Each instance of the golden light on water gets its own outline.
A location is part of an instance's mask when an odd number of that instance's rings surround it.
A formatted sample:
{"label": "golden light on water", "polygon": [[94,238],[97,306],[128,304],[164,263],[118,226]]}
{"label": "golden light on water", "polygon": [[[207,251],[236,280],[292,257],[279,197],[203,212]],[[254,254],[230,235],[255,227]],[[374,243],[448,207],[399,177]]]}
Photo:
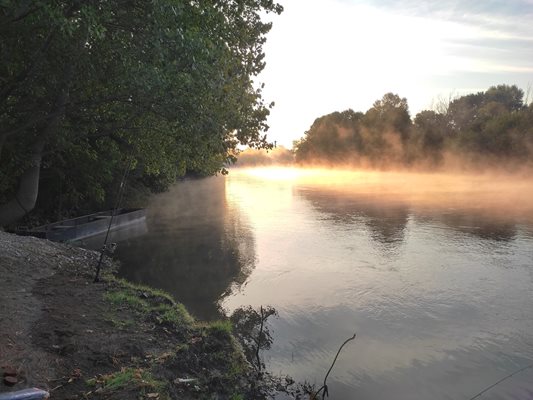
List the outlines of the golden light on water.
{"label": "golden light on water", "polygon": [[241,168],[232,170],[231,174],[243,174],[269,180],[296,180],[306,175],[313,175],[312,170],[306,169],[295,168],[287,167],[258,167],[256,168]]}
{"label": "golden light on water", "polygon": [[328,184],[344,184],[351,181],[351,182],[360,180],[364,182],[375,181],[379,178],[380,174],[376,172],[359,170],[345,170],[339,169],[317,168],[277,167],[264,167],[242,168],[233,169],[230,174],[244,175],[272,181],[293,181],[299,183]]}
{"label": "golden light on water", "polygon": [[[274,167],[258,167],[254,168],[237,168],[230,171],[230,181],[232,176],[262,181],[263,186],[261,203],[275,203],[282,192],[286,198],[287,193],[280,191],[279,185],[285,185],[296,187],[312,187],[316,190],[332,192],[342,196],[355,199],[363,197],[370,198],[377,203],[401,202],[413,207],[419,207],[440,209],[445,208],[468,208],[500,215],[519,214],[524,217],[533,218],[533,178],[529,175],[513,175],[500,173],[470,174],[400,172],[396,171],[377,171],[352,169]],[[277,182],[279,184],[276,190],[272,189]]]}

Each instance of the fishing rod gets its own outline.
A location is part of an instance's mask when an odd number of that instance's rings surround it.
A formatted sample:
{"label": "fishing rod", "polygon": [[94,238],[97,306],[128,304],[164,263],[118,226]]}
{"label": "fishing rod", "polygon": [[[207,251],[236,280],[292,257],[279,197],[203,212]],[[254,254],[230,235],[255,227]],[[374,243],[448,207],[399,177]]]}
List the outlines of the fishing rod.
{"label": "fishing rod", "polygon": [[[100,252],[100,255],[95,274],[94,283],[99,282],[99,278],[101,267],[105,253],[109,251],[107,244],[114,217],[115,217],[123,198],[125,190],[125,184],[130,172],[133,161],[133,157],[128,157],[128,162],[124,170],[121,181],[119,189],[117,195],[117,199],[109,221],[103,245]],[[114,252],[115,246],[112,246],[110,253]]]}

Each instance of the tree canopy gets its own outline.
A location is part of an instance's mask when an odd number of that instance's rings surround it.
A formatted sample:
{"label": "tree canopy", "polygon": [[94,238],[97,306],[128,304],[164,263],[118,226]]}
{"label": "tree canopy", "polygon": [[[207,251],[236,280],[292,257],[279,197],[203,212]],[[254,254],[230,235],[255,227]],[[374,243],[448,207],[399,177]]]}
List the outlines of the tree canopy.
{"label": "tree canopy", "polygon": [[533,104],[524,104],[524,92],[515,85],[497,85],[485,91],[467,95],[451,100],[442,111],[426,110],[420,112],[411,121],[407,100],[391,93],[387,93],[363,114],[350,110],[328,114],[317,119],[301,140],[295,142],[295,156],[299,163],[326,163],[360,165],[378,168],[416,167],[437,168],[442,167],[453,158],[455,163],[467,167],[494,165],[514,167],[531,163],[533,159]]}
{"label": "tree canopy", "polygon": [[266,103],[253,79],[264,67],[263,45],[271,24],[262,22],[260,15],[265,12],[281,13],[282,7],[270,0],[90,0],[86,1],[46,0],[25,1],[1,0],[0,5],[0,203],[0,226],[11,222],[33,208],[39,192],[38,208],[44,212],[56,211],[59,203],[65,209],[84,211],[107,206],[113,202],[114,188],[126,163],[133,165],[132,184],[139,192],[163,190],[179,176],[189,171],[208,174],[221,170],[225,163],[232,161],[238,143],[258,148],[269,147],[265,133],[268,128],[265,121],[271,105]]}

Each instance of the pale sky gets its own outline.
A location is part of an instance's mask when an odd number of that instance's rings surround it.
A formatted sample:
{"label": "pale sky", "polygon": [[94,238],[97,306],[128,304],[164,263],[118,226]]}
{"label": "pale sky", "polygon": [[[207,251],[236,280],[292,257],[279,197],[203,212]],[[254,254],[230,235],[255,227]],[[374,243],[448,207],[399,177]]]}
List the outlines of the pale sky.
{"label": "pale sky", "polygon": [[390,91],[408,99],[412,118],[421,110],[430,108],[437,99],[485,90],[496,84],[515,84],[526,91],[533,83],[533,0],[449,0],[431,1],[409,0],[279,0],[286,10],[279,16],[268,16],[275,23],[264,46],[266,67],[257,81],[265,83],[264,99],[277,103],[269,116],[269,140],[288,147],[292,147],[292,141],[303,136],[316,118],[331,112],[351,109],[364,112],[386,93]]}

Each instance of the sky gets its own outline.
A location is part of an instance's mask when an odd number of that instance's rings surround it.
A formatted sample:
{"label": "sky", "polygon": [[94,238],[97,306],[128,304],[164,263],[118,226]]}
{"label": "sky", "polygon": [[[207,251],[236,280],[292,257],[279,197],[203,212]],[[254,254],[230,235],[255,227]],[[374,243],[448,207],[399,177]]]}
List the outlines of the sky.
{"label": "sky", "polygon": [[533,85],[533,0],[442,0],[438,1],[404,0],[278,0],[286,9],[280,16],[269,15],[265,18],[274,23],[264,46],[266,67],[257,80],[265,84],[263,91],[265,100],[276,102],[269,118],[268,140],[290,148],[293,141],[302,137],[316,118],[329,113],[349,109],[365,112],[388,91],[407,98],[412,118],[421,110],[434,108],[439,102],[468,93],[483,91],[494,85],[503,84],[515,84],[526,91]]}

